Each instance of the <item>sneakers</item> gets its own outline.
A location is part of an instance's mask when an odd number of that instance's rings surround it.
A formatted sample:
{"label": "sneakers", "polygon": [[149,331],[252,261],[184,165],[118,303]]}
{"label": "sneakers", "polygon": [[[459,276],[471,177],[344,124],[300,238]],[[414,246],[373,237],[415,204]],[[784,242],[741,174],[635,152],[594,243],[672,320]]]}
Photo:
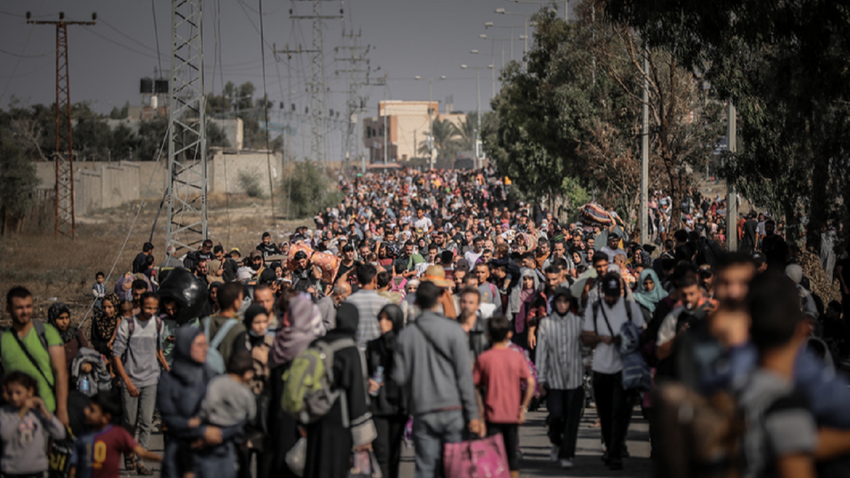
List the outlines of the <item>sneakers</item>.
{"label": "sneakers", "polygon": [[572,469],[573,467],[573,463],[571,460],[567,459],[561,459],[560,462],[560,467],[563,469]]}
{"label": "sneakers", "polygon": [[550,452],[550,461],[554,463],[558,462],[558,457],[560,449],[560,447],[555,445],[553,445]]}

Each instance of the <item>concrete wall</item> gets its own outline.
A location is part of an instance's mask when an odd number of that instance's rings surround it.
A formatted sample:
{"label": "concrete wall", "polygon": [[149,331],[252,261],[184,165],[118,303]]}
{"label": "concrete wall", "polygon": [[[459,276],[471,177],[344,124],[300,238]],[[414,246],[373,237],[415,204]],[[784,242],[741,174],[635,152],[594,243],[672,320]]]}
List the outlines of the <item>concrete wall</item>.
{"label": "concrete wall", "polygon": [[244,193],[239,184],[240,173],[245,173],[257,177],[264,194],[269,194],[269,172],[268,164],[270,160],[272,179],[275,185],[280,181],[283,169],[283,156],[279,153],[270,153],[255,151],[234,151],[217,150],[208,162],[208,169],[209,193]]}
{"label": "concrete wall", "polygon": [[[75,202],[77,216],[87,216],[103,209],[118,207],[125,203],[139,201],[151,183],[147,199],[158,199],[162,197],[167,187],[167,162],[164,157],[155,172],[155,176],[151,179],[156,166],[156,162],[75,162]],[[269,185],[267,157],[265,152],[252,151],[210,150],[208,158],[208,194],[225,193],[235,194],[244,193],[239,184],[239,174],[243,171],[256,176],[264,193],[268,194]],[[36,162],[36,169],[40,190],[53,190],[55,186],[55,166],[53,162]],[[268,158],[271,162],[273,181],[276,186],[281,180],[283,172],[283,156],[278,153],[271,153]]]}

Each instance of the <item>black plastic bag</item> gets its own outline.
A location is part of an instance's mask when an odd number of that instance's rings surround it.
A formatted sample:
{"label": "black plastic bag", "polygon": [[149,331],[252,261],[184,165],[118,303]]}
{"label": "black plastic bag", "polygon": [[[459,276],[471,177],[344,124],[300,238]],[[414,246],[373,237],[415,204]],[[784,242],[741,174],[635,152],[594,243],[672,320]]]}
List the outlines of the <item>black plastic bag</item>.
{"label": "black plastic bag", "polygon": [[162,280],[159,291],[159,295],[163,300],[172,299],[177,302],[178,308],[175,320],[180,324],[186,323],[191,319],[199,317],[209,301],[209,293],[204,283],[199,280],[187,269],[178,267],[170,270]]}

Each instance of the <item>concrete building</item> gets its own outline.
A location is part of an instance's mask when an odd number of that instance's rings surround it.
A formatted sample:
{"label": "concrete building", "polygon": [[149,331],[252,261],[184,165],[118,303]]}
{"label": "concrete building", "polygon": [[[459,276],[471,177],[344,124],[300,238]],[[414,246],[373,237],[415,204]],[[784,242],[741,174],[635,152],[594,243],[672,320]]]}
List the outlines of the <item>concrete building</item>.
{"label": "concrete building", "polygon": [[378,117],[368,117],[363,119],[363,144],[369,151],[368,156],[371,163],[383,162],[385,135],[387,147],[387,161],[404,163],[415,158],[428,156],[419,153],[419,148],[423,141],[427,140],[430,131],[429,108],[432,112],[434,121],[441,120],[449,120],[458,127],[466,118],[466,114],[448,112],[439,114],[439,101],[431,101],[429,106],[429,101],[416,101],[388,100],[378,102]]}

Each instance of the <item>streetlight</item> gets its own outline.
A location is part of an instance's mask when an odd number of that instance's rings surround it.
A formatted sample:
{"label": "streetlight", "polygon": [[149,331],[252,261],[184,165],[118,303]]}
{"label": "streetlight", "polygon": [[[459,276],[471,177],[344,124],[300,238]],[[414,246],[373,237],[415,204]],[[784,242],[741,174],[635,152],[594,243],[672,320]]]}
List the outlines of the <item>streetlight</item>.
{"label": "streetlight", "polygon": [[[528,4],[545,5],[549,4],[553,4],[557,3],[553,0],[548,2],[533,1],[525,0],[509,0],[515,3]],[[568,19],[568,6],[569,0],[565,0],[564,3],[565,7],[564,20],[567,21]]]}
{"label": "streetlight", "polygon": [[489,68],[490,70],[494,69],[494,65],[491,64],[486,67],[470,67],[466,64],[462,64],[460,69],[474,69],[476,73],[477,108],[477,125],[474,137],[475,144],[474,145],[474,152],[476,159],[477,167],[481,168],[480,161],[484,158],[481,158],[478,146],[479,142],[481,113],[480,102],[480,87],[479,74],[480,70]]}
{"label": "streetlight", "polygon": [[[527,14],[515,12],[508,12],[503,8],[497,8],[494,12],[498,14],[509,15],[518,15],[523,16],[524,20],[525,37],[524,48],[524,58],[527,52],[528,25],[528,19],[529,15]],[[527,63],[524,59],[524,68],[528,69],[527,68]]]}
{"label": "streetlight", "polygon": [[[430,154],[430,168],[434,170],[436,156],[433,135],[433,120],[431,104],[432,102],[432,80],[436,79],[445,80],[446,76],[443,75],[438,78],[427,78],[429,89],[428,116],[429,114],[429,135],[427,142]],[[418,81],[423,79],[421,76],[417,75],[413,78]]]}
{"label": "streetlight", "polygon": [[[490,65],[491,72],[492,92],[491,99],[495,97],[495,69],[493,64]],[[478,54],[480,52],[477,50],[471,50],[470,53],[474,54]],[[491,48],[491,63],[493,60],[493,52]]]}
{"label": "streetlight", "polygon": [[[511,40],[511,54],[510,58],[512,62],[514,60],[513,49],[513,44],[514,40],[513,29],[516,28],[522,28],[519,26],[508,26],[496,25],[492,22],[484,22],[485,29],[494,28],[506,28],[510,29]],[[523,35],[520,35],[519,39],[524,39]],[[504,65],[504,59],[503,62]]]}

